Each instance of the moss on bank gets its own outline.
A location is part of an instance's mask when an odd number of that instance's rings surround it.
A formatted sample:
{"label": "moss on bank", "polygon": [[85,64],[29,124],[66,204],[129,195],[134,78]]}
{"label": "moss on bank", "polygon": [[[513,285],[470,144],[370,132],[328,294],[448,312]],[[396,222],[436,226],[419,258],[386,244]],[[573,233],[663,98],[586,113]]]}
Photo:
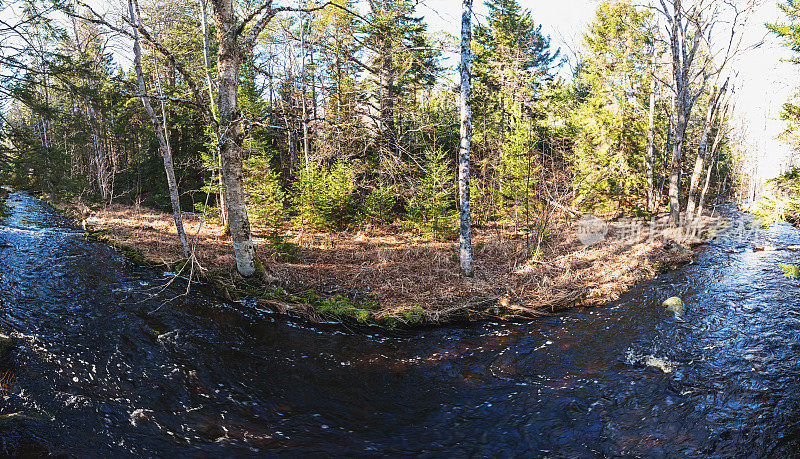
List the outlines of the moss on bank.
{"label": "moss on bank", "polygon": [[[232,301],[236,300],[251,299],[277,312],[301,317],[314,322],[328,321],[364,325],[378,325],[390,328],[424,324],[441,323],[444,317],[436,321],[429,320],[422,305],[399,307],[388,313],[380,308],[379,302],[368,296],[353,295],[349,297],[339,293],[324,293],[308,288],[279,286],[267,281],[264,277],[242,278],[232,282],[220,272],[207,272],[203,274],[193,274],[194,279],[211,284],[221,296]],[[190,267],[188,261],[177,261],[170,266],[160,261],[148,259],[143,252],[112,237],[108,228],[90,229],[86,236],[114,246],[134,265],[140,267],[164,267],[178,275],[185,273]],[[449,319],[469,320],[473,316],[454,310]]]}
{"label": "moss on bank", "polygon": [[[315,322],[336,322],[387,327],[413,327],[482,320],[526,320],[580,305],[592,306],[610,302],[639,282],[680,266],[691,260],[694,252],[689,247],[673,242],[673,238],[632,240],[613,239],[588,247],[582,246],[575,237],[575,228],[568,226],[559,229],[534,260],[519,258],[525,244],[511,235],[497,239],[488,231],[475,242],[475,254],[481,264],[479,274],[473,278],[460,277],[457,262],[448,260],[454,249],[446,243],[417,241],[383,233],[373,236],[358,234],[319,234],[302,232],[290,238],[291,229],[281,232],[273,228],[254,228],[254,239],[261,260],[269,260],[267,272],[252,278],[243,278],[234,271],[227,236],[211,222],[205,222],[198,246],[198,258],[204,269],[193,269],[181,257],[172,232],[171,214],[116,204],[110,208],[94,209],[71,199],[49,200],[53,205],[79,219],[92,237],[117,247],[134,265],[146,267],[160,266],[182,276],[204,281],[214,287],[219,295],[229,300],[244,300],[263,308]],[[187,231],[199,222],[187,215]],[[714,237],[709,225],[702,228],[706,237]]]}
{"label": "moss on bank", "polygon": [[[230,301],[251,300],[276,312],[299,317],[312,322],[334,322],[358,325],[376,325],[388,328],[402,328],[453,323],[463,323],[489,319],[511,320],[518,319],[528,319],[541,316],[544,311],[511,304],[500,298],[479,298],[466,301],[455,300],[450,304],[430,309],[418,304],[407,306],[402,305],[387,309],[375,298],[368,295],[321,292],[312,288],[276,285],[263,277],[243,278],[218,271],[210,271],[200,274],[193,274],[194,279],[208,283],[223,297]],[[185,274],[190,267],[187,261],[178,261],[171,265],[147,258],[143,252],[112,237],[108,228],[89,229],[87,236],[108,244],[118,249],[134,265],[140,267],[163,267],[178,275]],[[580,305],[585,298],[587,292],[582,291],[556,298],[551,302],[549,312],[561,311]]]}

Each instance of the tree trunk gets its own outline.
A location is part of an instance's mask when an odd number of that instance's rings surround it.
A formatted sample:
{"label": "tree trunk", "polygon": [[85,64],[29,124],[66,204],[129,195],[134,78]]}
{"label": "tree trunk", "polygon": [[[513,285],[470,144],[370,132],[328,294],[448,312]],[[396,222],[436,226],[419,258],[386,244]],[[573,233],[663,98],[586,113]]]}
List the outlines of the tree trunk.
{"label": "tree trunk", "polygon": [[686,213],[687,223],[695,214],[697,203],[700,182],[704,169],[708,143],[708,139],[715,117],[721,97],[723,97],[728,83],[726,82],[718,94],[715,86],[710,100],[704,127],[698,148],[698,153],[690,183]]}
{"label": "tree trunk", "polygon": [[86,111],[90,126],[92,141],[92,148],[95,158],[97,173],[98,188],[100,192],[101,198],[105,203],[108,195],[108,183],[106,158],[100,148],[98,135],[96,127],[96,118],[93,107],[87,102]]}
{"label": "tree trunk", "polygon": [[[701,40],[712,23],[699,21],[700,16],[694,8],[684,16],[681,0],[672,0],[673,11],[672,17],[665,11],[671,26],[669,35],[672,58],[675,100],[675,131],[673,151],[671,157],[669,182],[670,222],[675,226],[682,224],[680,216],[680,186],[681,160],[687,126],[690,120],[691,112],[695,102],[705,86],[709,74],[703,69],[701,80],[693,90],[689,87],[693,84],[694,75],[698,75],[698,70],[693,67],[694,60],[700,47]],[[665,2],[661,1],[662,6],[666,9]],[[709,65],[707,60],[703,65]]]}
{"label": "tree trunk", "polygon": [[390,43],[387,38],[382,51],[382,63],[380,73],[380,122],[381,148],[382,152],[381,167],[385,168],[388,164],[395,156],[396,148],[395,139],[396,141],[394,115],[394,79],[395,75],[394,62],[391,52]]}
{"label": "tree trunk", "polygon": [[698,147],[698,151],[693,171],[690,182],[685,216],[687,225],[689,225],[695,210],[698,188],[701,175],[705,168],[705,159],[709,133],[713,121],[715,100],[716,100],[716,88],[715,88],[709,101],[705,122]]}
{"label": "tree trunk", "polygon": [[657,51],[654,44],[651,63],[652,74],[651,79],[649,101],[648,128],[647,163],[646,165],[647,171],[647,208],[648,212],[653,212],[657,206],[654,204],[654,188],[653,167],[654,145],[654,124],[655,106],[656,78],[655,74]]}
{"label": "tree trunk", "polygon": [[705,201],[710,185],[710,181],[715,160],[716,159],[712,156],[708,166],[703,188],[701,190],[697,208],[696,209],[696,213],[694,217],[696,219],[701,217],[703,210]]}
{"label": "tree trunk", "polygon": [[673,114],[671,110],[667,114],[668,118],[667,121],[666,138],[663,147],[662,163],[659,176],[659,180],[653,180],[658,182],[657,186],[654,185],[655,192],[654,202],[657,210],[660,207],[666,182],[668,175],[668,167],[669,159],[672,148],[673,120]]}
{"label": "tree trunk", "polygon": [[309,161],[309,137],[308,132],[307,99],[306,61],[306,46],[305,37],[306,25],[303,21],[303,17],[301,12],[300,26],[301,24],[301,52],[302,56],[301,61],[301,111],[301,120],[303,135],[303,147],[305,166],[308,167]]}
{"label": "tree trunk", "polygon": [[149,98],[146,94],[146,89],[141,62],[141,48],[139,43],[136,18],[134,14],[133,1],[129,0],[129,11],[134,31],[134,66],[137,77],[141,100],[151,120],[159,145],[164,164],[175,223],[184,258],[189,258],[191,254],[183,225],[178,192],[170,148],[164,135],[165,119],[163,124],[149,102]]}
{"label": "tree trunk", "polygon": [[669,190],[668,190],[670,209],[670,222],[675,226],[680,225],[680,181],[681,159],[686,127],[688,121],[683,107],[682,96],[676,99],[676,113],[677,117],[675,125],[675,131],[669,169]]}
{"label": "tree trunk", "polygon": [[[388,185],[387,174],[391,169],[390,161],[396,157],[397,149],[397,139],[394,118],[395,78],[396,71],[392,48],[392,40],[387,31],[383,29],[378,52],[379,65],[378,72],[379,96],[379,118],[378,135],[380,174],[380,182],[383,186]],[[374,16],[386,14],[385,10],[377,4],[378,2],[370,1],[370,7]]]}
{"label": "tree trunk", "polygon": [[461,103],[460,112],[461,124],[460,128],[459,179],[460,211],[460,264],[465,275],[470,276],[474,273],[472,264],[471,235],[470,190],[470,156],[472,129],[471,102],[471,26],[472,0],[462,0],[461,57],[460,73],[461,85]]}
{"label": "tree trunk", "polygon": [[221,159],[224,191],[228,220],[238,272],[245,277],[252,276],[262,269],[255,253],[246,206],[243,178],[242,138],[240,130],[240,113],[237,94],[242,51],[238,40],[237,21],[232,0],[218,0],[213,3],[219,46],[218,58],[219,110],[220,126],[218,139]]}
{"label": "tree trunk", "polygon": [[686,127],[688,121],[685,110],[686,100],[686,87],[684,63],[685,52],[681,26],[682,8],[681,0],[673,0],[674,13],[672,19],[670,37],[670,41],[675,89],[674,109],[675,115],[675,129],[669,169],[669,185],[670,221],[675,226],[680,225],[680,175],[681,157]]}
{"label": "tree trunk", "polygon": [[698,205],[696,211],[695,217],[700,217],[702,214],[706,197],[710,186],[710,181],[715,160],[718,152],[718,148],[723,136],[722,124],[724,121],[728,111],[728,105],[726,101],[722,114],[719,118],[720,122],[713,142],[710,154],[711,159],[708,166],[704,185],[700,194]]}

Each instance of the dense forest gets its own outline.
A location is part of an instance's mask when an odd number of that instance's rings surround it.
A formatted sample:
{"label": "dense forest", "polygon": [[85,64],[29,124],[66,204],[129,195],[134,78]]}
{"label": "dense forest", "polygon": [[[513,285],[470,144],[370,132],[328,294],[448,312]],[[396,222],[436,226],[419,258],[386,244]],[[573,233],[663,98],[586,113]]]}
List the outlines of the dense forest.
{"label": "dense forest", "polygon": [[[798,98],[800,94],[796,94],[784,103],[780,115],[785,124],[785,129],[780,135],[781,140],[790,146],[793,153],[790,163],[795,165],[778,176],[768,180],[767,184],[770,188],[770,193],[752,206],[752,210],[762,218],[765,227],[779,221],[788,221],[796,226],[800,225],[800,167],[797,166],[796,155],[800,148],[800,102]],[[778,5],[785,17],[783,21],[767,24],[767,28],[782,40],[782,44],[793,51],[791,61],[794,65],[800,63],[800,12],[800,6],[792,1]],[[784,265],[790,277],[799,278],[800,273],[795,265]]]}
{"label": "dense forest", "polygon": [[712,201],[727,199],[749,188],[740,136],[731,121],[736,82],[726,67],[742,47],[739,32],[752,3],[660,1],[646,8],[625,0],[608,0],[599,5],[572,66],[535,20],[537,15],[514,0],[487,0],[488,15],[470,20],[472,2],[464,1],[467,32],[472,32],[465,75],[454,58],[461,38],[430,30],[413,0],[391,0],[308,2],[293,7],[238,0],[132,0],[102,5],[76,0],[18,0],[4,6],[19,19],[4,25],[2,146],[0,150],[0,182],[52,195],[66,195],[88,204],[127,203],[173,212],[186,258],[191,254],[181,217],[194,212],[229,229],[240,273],[249,275],[261,267],[253,252],[250,227],[311,229],[339,233],[366,227],[410,232],[423,239],[456,240],[459,232],[458,158],[462,139],[462,84],[470,84],[471,131],[468,169],[470,223],[478,228],[502,227],[541,242],[554,218],[574,218],[584,211],[608,218],[648,217],[667,210],[674,224],[688,223]]}
{"label": "dense forest", "polygon": [[800,32],[800,0],[73,0],[0,0],[0,456],[19,457],[398,457],[800,457],[800,341],[800,85]]}

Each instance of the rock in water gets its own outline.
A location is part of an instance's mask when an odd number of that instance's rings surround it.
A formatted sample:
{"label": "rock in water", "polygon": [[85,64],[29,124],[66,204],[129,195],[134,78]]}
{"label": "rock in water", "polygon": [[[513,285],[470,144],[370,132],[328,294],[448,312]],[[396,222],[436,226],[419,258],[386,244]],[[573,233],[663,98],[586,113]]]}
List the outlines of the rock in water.
{"label": "rock in water", "polygon": [[12,338],[8,335],[0,331],[0,356],[5,354],[11,347],[13,343]]}
{"label": "rock in water", "polygon": [[28,412],[16,412],[0,415],[0,426],[6,425],[35,424],[40,424],[54,421],[56,419],[45,412],[40,412],[30,411]]}
{"label": "rock in water", "polygon": [[671,311],[673,311],[676,317],[682,317],[685,312],[685,306],[683,301],[678,297],[670,297],[662,303],[662,306]]}

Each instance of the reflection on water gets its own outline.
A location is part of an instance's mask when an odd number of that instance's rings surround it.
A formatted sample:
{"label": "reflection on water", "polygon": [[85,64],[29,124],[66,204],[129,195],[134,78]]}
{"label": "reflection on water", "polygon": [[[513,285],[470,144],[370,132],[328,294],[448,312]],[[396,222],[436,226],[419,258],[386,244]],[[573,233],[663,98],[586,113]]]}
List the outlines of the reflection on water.
{"label": "reflection on water", "polygon": [[[757,252],[723,233],[698,256],[696,263],[643,285],[607,307],[587,309],[523,324],[479,324],[467,329],[446,328],[409,332],[307,326],[264,311],[251,304],[227,304],[199,285],[191,295],[164,302],[185,290],[179,284],[161,290],[168,277],[132,266],[114,249],[86,238],[47,206],[23,193],[13,193],[9,199],[10,215],[0,223],[0,329],[10,330],[19,344],[11,354],[0,361],[0,372],[9,370],[16,383],[0,407],[0,451],[5,453],[104,454],[246,454],[288,452],[296,454],[383,454],[492,455],[504,454],[565,456],[689,454],[696,455],[786,455],[800,451],[800,304],[798,283],[783,278],[777,263],[793,261],[789,251]],[[793,228],[780,225],[754,233],[766,243],[782,246],[800,243]],[[681,296],[689,307],[682,323],[659,305],[668,296]]]}

